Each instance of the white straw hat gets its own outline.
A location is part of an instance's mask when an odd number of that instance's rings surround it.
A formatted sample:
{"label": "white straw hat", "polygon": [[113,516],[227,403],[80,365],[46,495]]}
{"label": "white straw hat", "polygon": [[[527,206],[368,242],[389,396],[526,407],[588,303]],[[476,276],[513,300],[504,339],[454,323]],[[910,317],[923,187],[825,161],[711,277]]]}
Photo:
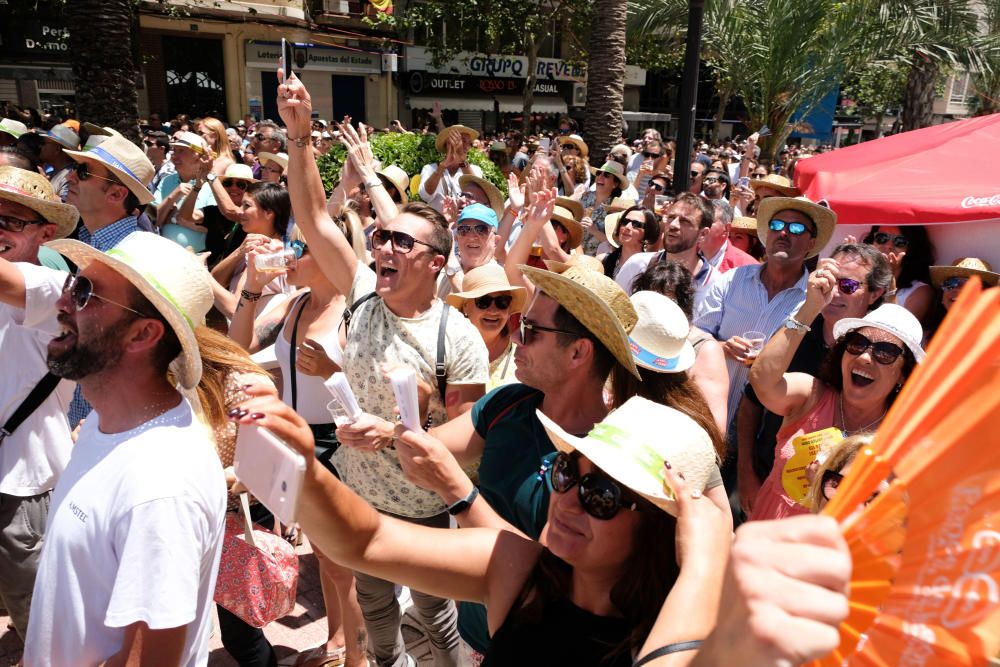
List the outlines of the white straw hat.
{"label": "white straw hat", "polygon": [[497,215],[500,220],[503,216],[505,207],[504,202],[505,199],[500,190],[493,184],[487,180],[474,175],[466,174],[459,177],[459,187],[464,190],[470,184],[476,185],[482,189],[486,195],[490,206]]}
{"label": "white straw hat", "polygon": [[131,233],[114,248],[104,253],[82,242],[66,239],[46,244],[84,269],[93,261],[101,262],[128,280],[146,297],[171,326],[181,343],[182,353],[170,364],[179,382],[184,389],[193,389],[200,381],[202,370],[201,357],[194,327],[204,325],[206,315],[213,305],[212,279],[200,258],[179,245],[161,236],[145,232]]}
{"label": "white straw hat", "polygon": [[838,339],[849,332],[866,327],[873,327],[889,333],[898,338],[909,348],[918,363],[924,359],[926,353],[921,346],[923,331],[919,320],[907,309],[896,304],[885,304],[870,312],[863,318],[847,318],[839,320],[833,327],[833,338]]}
{"label": "white straw hat", "polygon": [[18,138],[29,131],[27,127],[24,123],[13,119],[3,118],[0,121],[0,131],[9,135],[15,138]]}
{"label": "white straw hat", "polygon": [[77,209],[72,205],[64,204],[54,192],[49,180],[37,172],[9,166],[0,166],[0,198],[23,205],[33,210],[48,222],[56,225],[57,229],[55,238],[60,239],[70,235],[76,228],[79,217]]}
{"label": "white straw hat", "polygon": [[273,161],[280,165],[284,171],[287,169],[288,161],[288,155],[285,153],[276,153],[262,152],[258,154],[258,162],[262,165],[269,161]]}
{"label": "white straw hat", "polygon": [[399,193],[402,203],[406,204],[409,200],[407,192],[409,187],[410,179],[404,170],[396,165],[388,165],[380,170],[376,171],[377,175],[387,179]]}
{"label": "white straw hat", "polygon": [[193,132],[185,131],[177,133],[175,137],[171,138],[169,143],[171,147],[179,147],[191,149],[197,153],[203,154],[208,151],[208,145],[203,137]]}
{"label": "white straw hat", "polygon": [[683,473],[686,483],[694,490],[703,491],[717,464],[716,454],[709,436],[691,417],[674,409],[635,395],[611,413],[582,438],[569,434],[540,411],[535,412],[558,451],[569,453],[578,451],[608,475],[666,512],[676,516],[677,510],[673,492],[665,486],[664,461],[669,461],[673,470]]}
{"label": "white straw hat", "polygon": [[53,141],[66,149],[75,150],[79,148],[79,137],[78,133],[68,126],[63,124],[58,124],[53,127],[43,135],[45,138]]}
{"label": "white straw hat", "polygon": [[631,352],[637,366],[661,373],[677,373],[686,371],[694,364],[696,353],[688,338],[690,331],[690,323],[682,310],[674,301],[662,294],[651,291],[638,291],[630,297],[639,318],[629,337]]}
{"label": "white straw hat", "polygon": [[155,173],[153,165],[140,148],[121,135],[114,135],[106,138],[101,144],[86,151],[64,151],[78,162],[85,160],[92,160],[101,164],[111,171],[134,194],[141,204],[148,204],[153,200],[153,194],[147,189]]}
{"label": "white straw hat", "polygon": [[488,294],[499,292],[509,292],[512,297],[512,302],[508,312],[522,312],[526,297],[525,287],[511,285],[503,268],[496,262],[492,262],[472,269],[465,273],[462,284],[462,291],[449,294],[446,298],[448,304],[459,310],[463,308],[466,302]]}
{"label": "white straw hat", "polygon": [[247,165],[240,163],[234,163],[228,166],[222,178],[223,180],[230,179],[244,180],[252,183],[257,181],[253,177],[252,169]]}

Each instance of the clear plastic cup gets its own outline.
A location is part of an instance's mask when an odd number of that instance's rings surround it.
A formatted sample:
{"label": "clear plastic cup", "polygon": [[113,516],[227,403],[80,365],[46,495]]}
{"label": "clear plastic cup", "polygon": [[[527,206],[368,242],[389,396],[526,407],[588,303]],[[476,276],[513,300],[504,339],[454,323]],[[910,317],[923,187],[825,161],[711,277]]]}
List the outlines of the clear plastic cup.
{"label": "clear plastic cup", "polygon": [[338,427],[354,423],[354,419],[350,415],[348,411],[344,408],[340,401],[334,398],[326,405],[331,414],[333,421]]}
{"label": "clear plastic cup", "polygon": [[762,331],[751,330],[743,333],[742,336],[750,344],[750,348],[745,357],[745,362],[748,366],[752,364],[762,350],[767,339],[767,335]]}
{"label": "clear plastic cup", "polygon": [[257,272],[262,273],[280,273],[295,266],[296,260],[295,251],[291,248],[285,248],[280,251],[272,253],[256,255],[254,259],[254,265]]}

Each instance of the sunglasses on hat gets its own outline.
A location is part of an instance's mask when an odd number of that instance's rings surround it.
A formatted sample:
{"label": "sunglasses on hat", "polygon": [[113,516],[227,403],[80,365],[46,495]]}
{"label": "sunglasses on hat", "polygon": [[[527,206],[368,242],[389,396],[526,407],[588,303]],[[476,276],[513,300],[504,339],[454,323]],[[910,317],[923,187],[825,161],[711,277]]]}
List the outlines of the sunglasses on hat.
{"label": "sunglasses on hat", "polygon": [[883,245],[888,243],[891,241],[893,246],[897,248],[904,249],[908,247],[909,243],[908,239],[902,235],[892,235],[882,232],[876,232],[873,238],[876,245]]}
{"label": "sunglasses on hat", "polygon": [[795,236],[798,236],[808,232],[811,236],[816,237],[815,233],[807,228],[806,225],[800,222],[790,222],[775,218],[770,221],[768,226],[771,231],[778,232],[782,232],[787,228],[788,233]]}
{"label": "sunglasses on hat", "polygon": [[489,309],[491,305],[495,304],[498,310],[508,310],[512,304],[513,296],[508,294],[502,295],[486,295],[478,297],[473,301],[477,308],[481,310],[485,310]]}
{"label": "sunglasses on hat", "polygon": [[892,365],[905,350],[899,346],[887,341],[874,342],[859,332],[854,331],[847,334],[845,351],[854,356],[860,356],[870,349],[872,353],[872,358],[878,363],[884,365]]}
{"label": "sunglasses on hat", "polygon": [[94,292],[92,281],[88,278],[77,274],[68,274],[62,289],[63,294],[68,294],[75,310],[80,311],[84,309],[89,303],[91,298],[95,298],[133,313],[144,318],[151,318],[152,316],[147,315],[124,305],[101,296]]}
{"label": "sunglasses on hat", "polygon": [[554,491],[561,494],[569,492],[574,486],[578,486],[578,496],[581,507],[591,516],[599,520],[611,520],[623,508],[635,511],[637,504],[633,496],[624,490],[616,481],[602,473],[596,471],[580,476],[578,466],[579,454],[568,454],[561,452],[556,455],[550,471],[551,484]]}

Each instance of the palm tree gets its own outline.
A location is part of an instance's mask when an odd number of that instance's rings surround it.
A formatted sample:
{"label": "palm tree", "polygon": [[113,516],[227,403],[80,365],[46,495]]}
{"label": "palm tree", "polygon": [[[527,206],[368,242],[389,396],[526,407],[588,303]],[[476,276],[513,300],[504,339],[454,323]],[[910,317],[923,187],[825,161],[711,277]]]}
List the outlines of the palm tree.
{"label": "palm tree", "polygon": [[136,48],[137,19],[132,0],[73,0],[65,4],[67,23],[71,26],[70,46],[74,56],[73,65],[77,111],[80,118],[100,125],[113,127],[129,138],[138,141],[138,114]]}
{"label": "palm tree", "polygon": [[623,125],[624,82],[626,61],[625,49],[627,14],[627,0],[594,0],[588,54],[587,99],[584,116],[584,129],[593,159],[601,159],[620,138]]}

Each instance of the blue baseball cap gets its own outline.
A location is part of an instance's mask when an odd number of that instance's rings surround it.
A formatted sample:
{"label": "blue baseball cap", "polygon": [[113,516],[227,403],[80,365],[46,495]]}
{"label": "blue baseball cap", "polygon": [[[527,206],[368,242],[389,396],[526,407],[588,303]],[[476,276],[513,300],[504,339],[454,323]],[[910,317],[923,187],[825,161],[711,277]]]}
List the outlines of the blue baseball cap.
{"label": "blue baseball cap", "polygon": [[465,220],[473,220],[485,223],[494,229],[498,229],[499,221],[496,212],[488,206],[478,203],[474,203],[466,206],[462,211],[458,219],[456,224],[463,222]]}

